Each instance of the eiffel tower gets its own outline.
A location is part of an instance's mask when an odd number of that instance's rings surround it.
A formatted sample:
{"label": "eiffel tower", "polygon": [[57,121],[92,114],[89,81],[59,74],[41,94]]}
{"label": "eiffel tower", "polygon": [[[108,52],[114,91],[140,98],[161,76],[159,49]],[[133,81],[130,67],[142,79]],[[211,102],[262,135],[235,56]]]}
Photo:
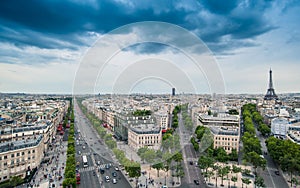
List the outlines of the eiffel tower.
{"label": "eiffel tower", "polygon": [[272,75],[272,71],[270,68],[269,75],[269,87],[266,94],[264,98],[264,100],[274,100],[272,99],[278,100],[278,97],[275,93],[275,91],[273,87]]}

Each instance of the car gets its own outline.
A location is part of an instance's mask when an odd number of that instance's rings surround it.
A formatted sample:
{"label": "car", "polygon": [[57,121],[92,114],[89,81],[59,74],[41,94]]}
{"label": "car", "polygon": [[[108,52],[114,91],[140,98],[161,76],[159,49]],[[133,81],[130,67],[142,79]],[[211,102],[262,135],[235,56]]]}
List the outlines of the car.
{"label": "car", "polygon": [[102,163],[99,161],[97,161],[97,164],[100,165]]}
{"label": "car", "polygon": [[114,170],[119,171],[119,168],[117,167],[114,168],[116,169]]}
{"label": "car", "polygon": [[78,155],[81,155],[81,151],[78,151]]}
{"label": "car", "polygon": [[93,170],[93,176],[97,175],[96,174],[95,170],[94,172]]}
{"label": "car", "polygon": [[207,186],[212,187],[214,187],[214,184],[212,183],[207,183]]}
{"label": "car", "polygon": [[197,185],[199,185],[199,180],[194,180],[194,183]]}
{"label": "car", "polygon": [[87,147],[83,146],[83,150],[84,149]]}
{"label": "car", "polygon": [[99,170],[101,174],[104,174],[105,172],[106,171],[102,168],[99,169],[101,170]]}
{"label": "car", "polygon": [[112,179],[112,183],[115,184],[117,183],[117,181],[114,177],[114,179]]}
{"label": "car", "polygon": [[117,176],[117,173],[116,172],[112,172],[112,176],[115,177]]}
{"label": "car", "polygon": [[106,164],[105,167],[107,169],[111,168],[110,167],[109,164]]}
{"label": "car", "polygon": [[106,182],[109,182],[110,179],[109,176],[106,176],[105,178]]}
{"label": "car", "polygon": [[280,175],[279,171],[275,171],[276,176],[277,175]]}
{"label": "car", "polygon": [[193,161],[190,161],[189,164],[192,165],[194,164]]}

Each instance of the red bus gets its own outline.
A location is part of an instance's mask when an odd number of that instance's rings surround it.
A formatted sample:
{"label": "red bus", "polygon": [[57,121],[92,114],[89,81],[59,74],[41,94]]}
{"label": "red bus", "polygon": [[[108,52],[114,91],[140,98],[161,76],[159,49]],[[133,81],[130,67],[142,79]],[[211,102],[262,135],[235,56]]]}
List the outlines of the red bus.
{"label": "red bus", "polygon": [[62,131],[63,128],[61,124],[59,124],[58,128],[57,126],[57,131]]}
{"label": "red bus", "polygon": [[80,184],[80,173],[76,173],[76,184]]}

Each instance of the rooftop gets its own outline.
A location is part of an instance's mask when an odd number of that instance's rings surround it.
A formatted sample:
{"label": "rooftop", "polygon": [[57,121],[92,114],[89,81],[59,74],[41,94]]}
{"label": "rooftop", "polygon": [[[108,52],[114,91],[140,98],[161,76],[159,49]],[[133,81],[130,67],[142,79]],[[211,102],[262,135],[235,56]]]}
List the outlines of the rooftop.
{"label": "rooftop", "polygon": [[234,128],[222,127],[211,126],[209,127],[213,134],[218,135],[236,135],[236,137],[239,133],[239,129],[238,128]]}
{"label": "rooftop", "polygon": [[20,140],[11,142],[0,143],[0,153],[9,151],[21,149],[30,147],[37,146],[41,141],[43,137],[43,135],[40,135],[35,139]]}
{"label": "rooftop", "polygon": [[156,134],[160,133],[161,128],[156,125],[152,123],[153,124],[141,124],[135,125],[130,127],[131,130],[139,134]]}

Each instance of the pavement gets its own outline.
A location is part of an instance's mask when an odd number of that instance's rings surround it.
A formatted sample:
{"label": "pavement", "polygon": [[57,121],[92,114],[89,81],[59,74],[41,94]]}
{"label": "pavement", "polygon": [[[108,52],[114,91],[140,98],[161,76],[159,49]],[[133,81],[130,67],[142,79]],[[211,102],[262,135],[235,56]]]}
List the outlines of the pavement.
{"label": "pavement", "polygon": [[63,140],[61,135],[56,135],[56,138],[53,145],[52,149],[48,149],[50,150],[45,154],[48,159],[49,156],[50,160],[50,161],[46,163],[42,163],[39,167],[32,180],[30,183],[31,187],[62,187],[62,183],[64,178],[64,173],[66,158],[67,142]]}
{"label": "pavement", "polygon": [[[117,145],[119,149],[124,151],[126,157],[131,160],[141,163],[141,172],[145,172],[139,177],[138,182],[138,184],[142,187],[155,188],[160,187],[164,185],[166,185],[169,187],[179,187],[181,183],[181,182],[180,178],[174,177],[171,176],[171,169],[167,172],[160,170],[158,174],[156,169],[152,168],[150,168],[150,164],[142,164],[140,157],[137,154],[133,149],[123,142],[119,141]],[[132,187],[136,187],[136,181],[134,178],[130,178],[126,176]]]}
{"label": "pavement", "polygon": [[[241,172],[239,173],[229,173],[228,176],[224,176],[223,181],[223,185],[225,186],[221,186],[222,182],[221,177],[217,177],[216,175],[216,171],[214,171],[214,173],[212,177],[210,178],[205,178],[206,184],[207,182],[208,187],[216,187],[217,184],[217,187],[227,187],[234,186],[234,185],[238,188],[245,187],[249,188],[253,188],[255,187],[254,182],[254,177],[252,172],[251,175],[252,176],[243,176]],[[247,169],[253,172],[253,170],[251,166],[239,165],[232,163],[227,164],[221,163],[216,163],[216,165],[221,166],[229,166],[236,165],[236,166],[241,168],[242,169]],[[241,179],[243,178],[250,178],[248,179],[252,182],[249,185],[243,184]],[[237,177],[237,182],[235,183],[231,181],[230,181],[233,176]],[[211,167],[207,170],[212,171]]]}

